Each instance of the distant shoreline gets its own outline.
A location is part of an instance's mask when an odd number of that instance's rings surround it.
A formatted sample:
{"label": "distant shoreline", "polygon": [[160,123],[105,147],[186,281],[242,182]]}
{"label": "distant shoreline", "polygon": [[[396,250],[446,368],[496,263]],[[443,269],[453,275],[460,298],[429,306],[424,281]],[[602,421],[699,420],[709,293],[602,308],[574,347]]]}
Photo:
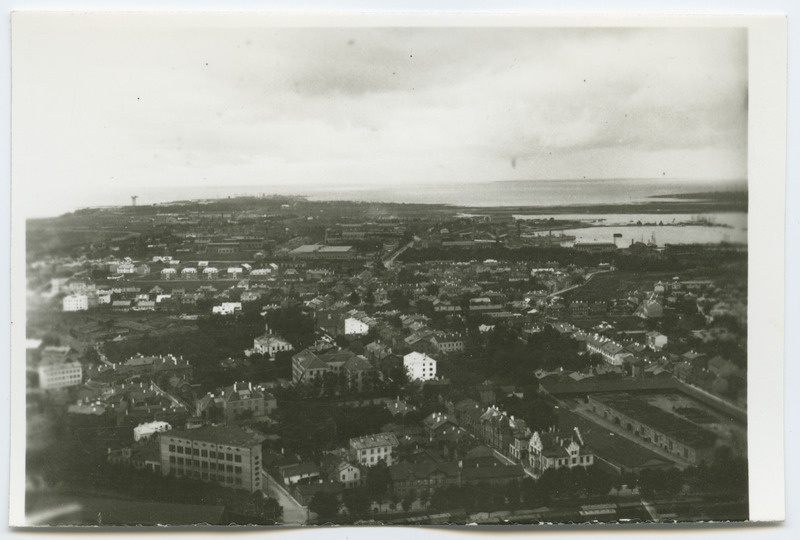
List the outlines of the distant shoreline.
{"label": "distant shoreline", "polygon": [[377,202],[342,199],[338,200],[313,200],[313,196],[299,195],[273,195],[264,197],[244,195],[229,197],[180,200],[136,206],[102,206],[82,208],[59,216],[28,218],[28,221],[52,220],[72,215],[96,212],[114,212],[144,214],[194,210],[217,211],[243,211],[259,207],[269,202],[283,201],[291,205],[335,206],[382,207],[390,211],[405,214],[424,212],[473,214],[497,216],[552,214],[671,214],[732,213],[748,211],[748,195],[746,191],[685,193],[666,195],[653,195],[645,202],[542,205],[496,206],[460,205],[440,203],[427,203]]}

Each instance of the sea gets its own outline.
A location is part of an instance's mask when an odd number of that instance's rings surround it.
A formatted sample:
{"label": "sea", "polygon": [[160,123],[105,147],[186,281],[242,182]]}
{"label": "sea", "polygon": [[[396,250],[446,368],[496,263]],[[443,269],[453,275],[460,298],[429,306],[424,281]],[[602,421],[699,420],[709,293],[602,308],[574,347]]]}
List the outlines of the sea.
{"label": "sea", "polygon": [[[108,185],[102,190],[67,189],[44,203],[31,207],[28,217],[50,217],[88,207],[122,206],[131,204],[131,195],[137,195],[137,205],[150,205],[179,201],[217,199],[241,196],[304,196],[313,201],[347,200],[368,202],[445,204],[472,207],[599,205],[604,204],[628,204],[652,201],[654,197],[666,202],[670,195],[716,191],[745,190],[746,182],[730,180],[703,181],[672,179],[561,179],[557,180],[530,180],[498,181],[466,184],[455,182],[436,184],[389,184],[376,180],[375,185],[318,185],[304,186],[279,184],[198,186],[130,186]],[[643,224],[663,222],[660,226],[631,226],[632,214],[582,214],[573,216],[594,225],[603,223],[604,227],[574,228],[563,233],[578,237],[577,241],[608,241],[616,233],[623,236],[617,243],[633,240],[651,241],[654,236],[657,243],[707,243],[724,242],[747,243],[747,213],[685,215],[639,214],[633,222],[639,221]],[[716,226],[673,225],[672,221],[684,223],[698,217],[714,222]],[[555,218],[568,219],[566,215],[561,214]]]}

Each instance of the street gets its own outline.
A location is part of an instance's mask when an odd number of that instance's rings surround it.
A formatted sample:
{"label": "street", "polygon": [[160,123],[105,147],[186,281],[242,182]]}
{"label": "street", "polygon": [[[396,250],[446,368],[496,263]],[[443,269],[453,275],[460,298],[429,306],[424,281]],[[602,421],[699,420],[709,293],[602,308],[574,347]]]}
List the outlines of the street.
{"label": "street", "polygon": [[307,510],[288,494],[288,492],[266,473],[262,471],[265,489],[266,494],[273,498],[277,499],[279,503],[283,508],[283,517],[281,521],[282,525],[303,525],[307,523],[308,519],[308,515]]}

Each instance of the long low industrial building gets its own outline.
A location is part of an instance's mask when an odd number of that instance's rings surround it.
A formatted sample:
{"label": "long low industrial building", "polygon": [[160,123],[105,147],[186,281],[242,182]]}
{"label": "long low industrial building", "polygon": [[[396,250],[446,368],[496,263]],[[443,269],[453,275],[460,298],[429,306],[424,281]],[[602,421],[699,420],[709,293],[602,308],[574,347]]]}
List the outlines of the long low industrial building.
{"label": "long low industrial building", "polygon": [[712,461],[717,438],[715,434],[692,423],[669,413],[630,394],[624,393],[614,393],[610,394],[594,394],[587,397],[593,413],[622,427],[645,441],[655,445],[672,454],[697,466],[703,462],[708,463]]}

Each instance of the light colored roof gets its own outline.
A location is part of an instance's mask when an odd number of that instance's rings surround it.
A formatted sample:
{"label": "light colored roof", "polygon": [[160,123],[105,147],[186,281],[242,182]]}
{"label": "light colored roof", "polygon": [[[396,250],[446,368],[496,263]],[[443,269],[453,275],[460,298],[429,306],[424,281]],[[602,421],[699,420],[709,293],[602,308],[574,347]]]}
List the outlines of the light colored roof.
{"label": "light colored roof", "polygon": [[396,436],[392,433],[379,433],[350,439],[350,447],[355,450],[367,449],[386,446],[396,446],[399,444]]}

